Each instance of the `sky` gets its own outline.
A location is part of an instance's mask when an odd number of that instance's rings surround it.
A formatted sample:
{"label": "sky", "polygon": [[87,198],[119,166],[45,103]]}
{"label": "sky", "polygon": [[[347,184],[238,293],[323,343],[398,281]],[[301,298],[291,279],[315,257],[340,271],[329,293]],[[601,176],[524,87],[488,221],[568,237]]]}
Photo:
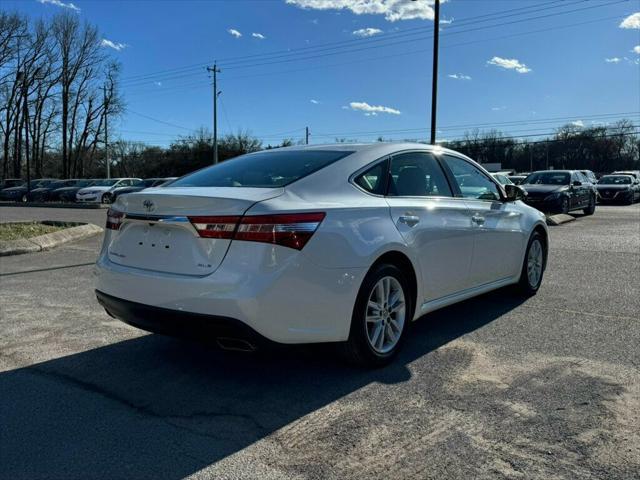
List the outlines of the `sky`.
{"label": "sky", "polygon": [[[428,140],[430,124],[433,29],[433,0],[236,0],[230,1],[2,0],[2,9],[22,11],[33,18],[48,17],[66,9],[99,27],[103,46],[122,63],[121,85],[127,111],[110,129],[119,137],[162,146],[203,126],[212,129],[212,86],[206,67],[217,60],[219,98],[218,135],[244,130],[262,139],[265,144],[277,144],[285,138],[304,140],[305,127],[309,127],[311,143],[332,143],[337,137],[368,142],[377,138]],[[438,140],[453,140],[475,127],[485,130],[495,128],[514,136],[536,136],[551,132],[562,124],[574,122],[578,127],[610,123],[625,116],[640,125],[640,0],[448,0],[441,3],[438,109]]]}

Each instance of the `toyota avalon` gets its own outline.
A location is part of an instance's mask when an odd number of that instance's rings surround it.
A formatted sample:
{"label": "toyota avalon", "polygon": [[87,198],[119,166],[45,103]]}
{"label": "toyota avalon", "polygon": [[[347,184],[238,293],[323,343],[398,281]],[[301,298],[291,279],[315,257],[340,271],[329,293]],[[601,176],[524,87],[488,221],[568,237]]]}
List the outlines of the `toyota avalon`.
{"label": "toyota avalon", "polygon": [[540,287],[547,260],[548,237],[544,214],[522,203],[523,191],[516,185],[501,186],[485,169],[464,155],[442,148],[410,143],[394,144],[377,143],[290,147],[247,154],[182,177],[162,188],[152,188],[119,197],[108,212],[105,237],[95,270],[97,298],[110,315],[145,330],[172,335],[207,335],[224,348],[251,350],[271,341],[282,344],[336,342],[349,359],[362,365],[383,365],[390,361],[401,346],[411,322],[429,312],[497,288],[513,285],[526,295],[534,295]]}

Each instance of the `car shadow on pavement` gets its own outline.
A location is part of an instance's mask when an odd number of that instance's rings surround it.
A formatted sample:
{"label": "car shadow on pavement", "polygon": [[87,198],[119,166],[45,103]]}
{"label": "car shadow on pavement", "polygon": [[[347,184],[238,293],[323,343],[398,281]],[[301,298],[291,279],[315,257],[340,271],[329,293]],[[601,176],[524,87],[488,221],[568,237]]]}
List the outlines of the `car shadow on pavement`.
{"label": "car shadow on pavement", "polygon": [[413,325],[402,352],[392,365],[379,370],[364,370],[345,366],[331,347],[293,348],[267,355],[230,353],[156,335],[148,335],[0,374],[0,478],[154,478],[178,479],[198,471],[244,448],[301,418],[371,383],[396,384],[411,379],[410,363],[455,339],[484,326],[521,304],[523,300],[500,290],[430,314]]}

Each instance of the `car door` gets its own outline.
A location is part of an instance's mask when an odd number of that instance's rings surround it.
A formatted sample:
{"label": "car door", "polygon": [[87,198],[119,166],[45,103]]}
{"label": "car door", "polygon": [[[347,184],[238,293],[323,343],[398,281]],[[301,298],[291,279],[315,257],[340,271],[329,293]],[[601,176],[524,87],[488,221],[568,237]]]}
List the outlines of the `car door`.
{"label": "car door", "polygon": [[469,273],[473,251],[473,232],[469,211],[464,201],[453,196],[453,191],[439,162],[432,154],[424,151],[412,151],[396,154],[390,158],[386,200],[389,206],[392,220],[409,247],[413,249],[419,264],[423,288],[423,302],[427,302],[459,292],[470,287]]}
{"label": "car door", "polygon": [[583,207],[588,206],[589,202],[590,185],[586,177],[580,172],[572,172],[571,189],[573,193],[574,201],[572,205],[573,208],[579,208]]}
{"label": "car door", "polygon": [[519,273],[522,265],[524,249],[528,240],[523,227],[521,208],[514,202],[506,202],[502,190],[492,178],[468,160],[447,154],[441,157],[454,184],[455,193],[463,198],[470,212],[474,233],[474,245],[470,276],[471,286],[479,286],[512,277]]}

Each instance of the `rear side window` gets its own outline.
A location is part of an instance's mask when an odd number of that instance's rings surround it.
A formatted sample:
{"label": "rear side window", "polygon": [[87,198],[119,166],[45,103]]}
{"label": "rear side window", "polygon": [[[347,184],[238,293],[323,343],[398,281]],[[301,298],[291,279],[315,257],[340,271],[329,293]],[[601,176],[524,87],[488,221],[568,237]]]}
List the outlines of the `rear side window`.
{"label": "rear side window", "polygon": [[437,161],[431,154],[423,152],[410,152],[397,155],[392,158],[391,163],[388,194],[390,196],[444,196],[451,197],[452,193],[443,171]]}
{"label": "rear side window", "polygon": [[285,186],[321,169],[332,163],[354,152],[352,151],[313,150],[272,150],[244,155],[198,171],[181,178],[171,183],[167,188],[180,187],[246,187],[271,188]]}
{"label": "rear side window", "polygon": [[354,182],[363,189],[371,193],[379,195],[385,195],[385,185],[384,176],[386,169],[386,162],[384,161],[379,163],[357,177],[355,178]]}

